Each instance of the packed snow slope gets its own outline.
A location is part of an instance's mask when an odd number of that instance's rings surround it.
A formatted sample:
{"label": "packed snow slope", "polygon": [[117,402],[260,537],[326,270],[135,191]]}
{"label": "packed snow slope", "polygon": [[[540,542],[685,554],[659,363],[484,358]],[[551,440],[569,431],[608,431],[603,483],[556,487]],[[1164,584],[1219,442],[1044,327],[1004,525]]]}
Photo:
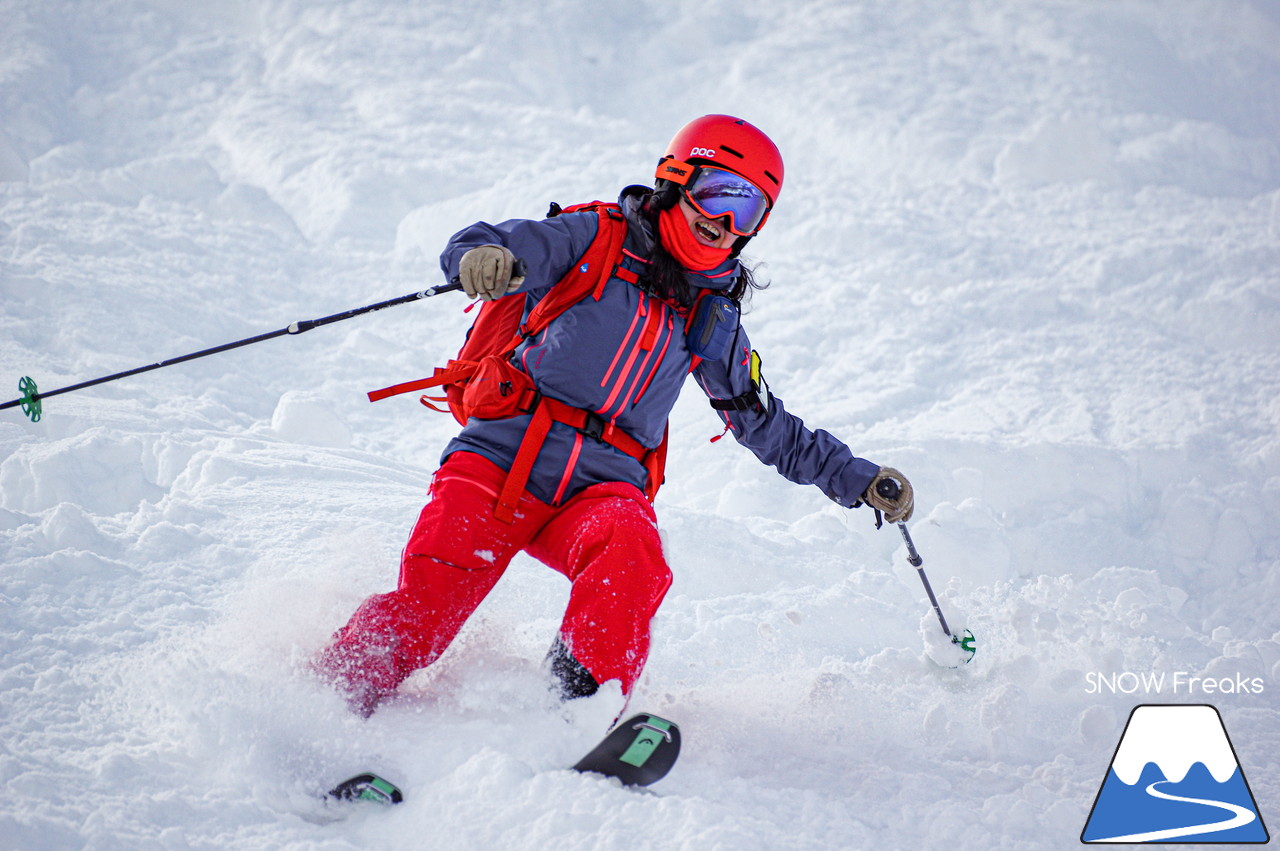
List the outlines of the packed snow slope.
{"label": "packed snow slope", "polygon": [[[1218,706],[1264,817],[1280,822],[1280,6],[1268,0],[1065,0],[697,2],[286,0],[5,0],[0,6],[0,371],[8,400],[25,374],[49,390],[414,291],[440,280],[435,258],[448,235],[472,221],[541,216],[548,203],[612,198],[624,184],[646,182],[667,138],[686,120],[711,111],[741,114],[773,135],[788,160],[777,212],[748,252],[770,283],[745,316],[773,390],[810,424],[838,434],[860,455],[907,472],[918,492],[913,532],[949,620],[979,636],[976,660],[957,670],[896,531],[784,481],[730,441],[692,383],[674,416],[670,476],[657,504],[676,582],[656,622],[651,662],[631,705],[677,719],[687,742],[679,766],[648,795],[564,770],[603,729],[598,707],[566,717],[548,702],[541,665],[568,592],[561,577],[522,557],[445,657],[366,723],[305,674],[305,662],[365,596],[393,586],[399,553],[453,422],[404,397],[370,406],[365,391],[422,376],[454,353],[469,319],[456,295],[425,301],[45,401],[40,423],[0,411],[0,848],[305,848],[770,849],[1074,847],[1131,708],[1143,702],[1207,702]],[[314,793],[366,767],[402,783],[408,800],[395,810],[325,808]],[[1132,689],[1137,676],[1163,676],[1162,691]]]}

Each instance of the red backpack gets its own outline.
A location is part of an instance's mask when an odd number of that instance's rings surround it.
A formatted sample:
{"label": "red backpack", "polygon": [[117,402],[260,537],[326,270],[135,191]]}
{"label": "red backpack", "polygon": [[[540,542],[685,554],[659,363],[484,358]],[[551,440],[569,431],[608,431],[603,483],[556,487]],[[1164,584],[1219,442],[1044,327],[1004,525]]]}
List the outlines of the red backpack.
{"label": "red backpack", "polygon": [[447,402],[447,410],[464,426],[469,418],[496,419],[525,414],[533,415],[495,508],[496,518],[512,523],[516,506],[552,422],[562,422],[604,442],[643,463],[649,475],[645,495],[652,501],[663,479],[667,442],[666,434],[659,446],[651,450],[595,413],[540,395],[529,376],[509,361],[509,356],[523,341],[541,333],[560,314],[589,295],[599,301],[608,280],[615,276],[634,284],[639,276],[620,265],[627,224],[619,204],[595,201],[552,211],[556,214],[591,210],[598,214],[597,234],[584,253],[521,323],[527,300],[513,296],[483,303],[456,358],[435,369],[431,377],[389,387],[368,393],[370,401],[434,387],[444,387],[444,397],[422,396],[420,400],[427,407],[444,412],[434,403]]}

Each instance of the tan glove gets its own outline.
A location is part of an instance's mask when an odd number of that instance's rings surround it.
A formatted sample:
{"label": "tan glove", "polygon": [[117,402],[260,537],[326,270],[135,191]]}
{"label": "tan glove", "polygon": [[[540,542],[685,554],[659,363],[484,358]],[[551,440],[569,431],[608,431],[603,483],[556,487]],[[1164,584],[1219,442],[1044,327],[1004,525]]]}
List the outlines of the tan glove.
{"label": "tan glove", "polygon": [[[914,508],[914,499],[912,486],[903,474],[894,468],[882,467],[878,472],[862,496],[862,500],[873,508],[883,512],[886,520],[892,523],[905,522],[911,518]],[[885,488],[891,492],[896,489],[897,493],[893,499],[883,495],[877,487],[886,481],[894,483],[895,488]]]}
{"label": "tan glove", "polygon": [[483,245],[465,252],[459,264],[459,280],[469,299],[479,297],[485,301],[490,301],[516,289],[523,283],[524,277],[513,277],[516,261],[511,251],[501,245]]}

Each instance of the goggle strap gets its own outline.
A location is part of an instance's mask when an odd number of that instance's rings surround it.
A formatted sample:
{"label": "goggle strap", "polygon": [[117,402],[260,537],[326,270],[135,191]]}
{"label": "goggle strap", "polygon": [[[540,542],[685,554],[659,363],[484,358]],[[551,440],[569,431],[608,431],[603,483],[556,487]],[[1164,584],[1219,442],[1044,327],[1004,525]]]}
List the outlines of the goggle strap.
{"label": "goggle strap", "polygon": [[656,178],[668,181],[682,187],[687,185],[697,171],[697,167],[686,162],[667,157],[660,161],[655,174]]}

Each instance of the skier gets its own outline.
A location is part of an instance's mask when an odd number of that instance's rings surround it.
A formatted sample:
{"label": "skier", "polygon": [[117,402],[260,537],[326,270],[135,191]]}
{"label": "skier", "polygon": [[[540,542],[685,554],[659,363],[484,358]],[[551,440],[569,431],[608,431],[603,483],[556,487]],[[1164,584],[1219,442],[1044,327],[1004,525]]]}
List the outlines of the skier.
{"label": "skier", "polygon": [[[648,658],[651,621],[672,581],[650,499],[662,477],[652,459],[665,442],[666,420],[690,371],[736,439],[794,483],[814,484],[842,507],[871,506],[893,523],[911,518],[913,490],[902,473],[854,456],[846,445],[824,430],[810,430],[769,391],[735,307],[758,284],[737,256],[771,214],[783,182],[783,159],[772,141],[751,123],[729,116],[708,114],[678,130],[658,164],[655,186],[624,188],[619,203],[627,231],[620,260],[600,291],[575,303],[514,351],[508,363],[531,380],[537,405],[501,418],[471,418],[445,449],[424,507],[403,551],[396,590],[367,598],[314,661],[317,672],[343,695],[354,712],[367,716],[411,674],[438,659],[520,550],[566,576],[572,584],[567,608],[547,659],[554,686],[562,700],[588,696],[613,679],[629,695]],[[441,267],[473,300],[522,299],[527,313],[580,261],[599,230],[596,213],[582,210],[548,218],[473,224],[452,237],[441,256]],[[898,484],[895,498],[882,496],[875,486],[887,478]],[[502,494],[516,493],[504,514]]]}

